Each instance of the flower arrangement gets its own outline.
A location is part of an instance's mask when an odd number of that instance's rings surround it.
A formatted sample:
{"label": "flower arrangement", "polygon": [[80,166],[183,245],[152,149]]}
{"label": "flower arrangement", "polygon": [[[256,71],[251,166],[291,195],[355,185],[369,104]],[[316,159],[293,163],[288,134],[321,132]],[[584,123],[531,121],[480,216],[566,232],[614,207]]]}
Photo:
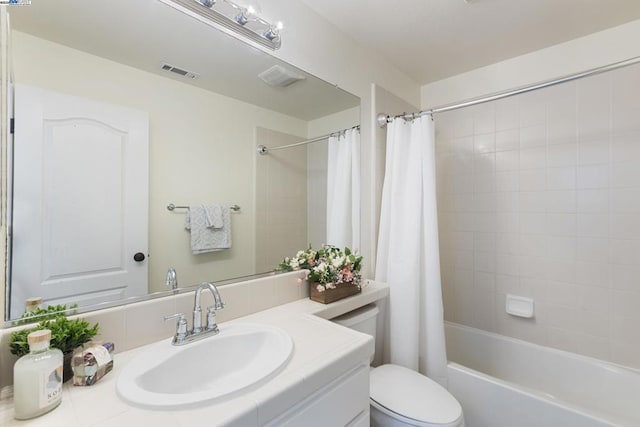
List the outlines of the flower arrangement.
{"label": "flower arrangement", "polygon": [[298,251],[296,255],[292,258],[286,257],[277,269],[285,271],[291,271],[305,269],[309,271],[306,278],[310,283],[317,283],[316,287],[317,291],[322,292],[328,289],[335,289],[337,285],[348,286],[354,286],[360,288],[362,257],[348,248],[342,250],[336,247],[328,245],[323,245],[322,248],[316,251],[310,245],[308,249],[303,251]]}

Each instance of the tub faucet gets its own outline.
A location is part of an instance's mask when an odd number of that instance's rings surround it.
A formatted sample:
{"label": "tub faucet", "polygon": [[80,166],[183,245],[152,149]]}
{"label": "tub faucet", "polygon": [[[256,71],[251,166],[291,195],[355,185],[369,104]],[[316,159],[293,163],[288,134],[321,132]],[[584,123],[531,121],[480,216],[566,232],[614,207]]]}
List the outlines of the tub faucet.
{"label": "tub faucet", "polygon": [[[198,285],[195,293],[193,315],[192,329],[188,331],[186,316],[182,313],[175,314],[163,317],[165,321],[170,319],[177,318],[176,332],[172,341],[173,345],[179,346],[193,342],[209,336],[215,335],[220,332],[216,322],[216,311],[225,307],[216,286],[212,283],[208,282],[203,282]],[[202,328],[202,310],[200,304],[200,297],[203,289],[207,289],[211,292],[214,299],[214,305],[207,308],[207,319],[206,328]]]}
{"label": "tub faucet", "polygon": [[172,290],[176,290],[178,286],[177,275],[176,270],[172,267],[170,267],[167,272],[166,279],[166,283],[165,281],[166,286],[171,288]]}

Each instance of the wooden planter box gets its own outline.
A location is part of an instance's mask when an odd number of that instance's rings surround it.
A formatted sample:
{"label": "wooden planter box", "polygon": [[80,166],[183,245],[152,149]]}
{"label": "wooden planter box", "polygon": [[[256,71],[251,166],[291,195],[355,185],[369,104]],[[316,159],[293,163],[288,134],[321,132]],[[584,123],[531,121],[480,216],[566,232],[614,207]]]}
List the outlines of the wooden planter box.
{"label": "wooden planter box", "polygon": [[317,290],[318,283],[309,283],[309,298],[314,301],[326,304],[360,293],[362,289],[358,286],[350,285],[338,285],[333,289],[327,289],[321,292]]}

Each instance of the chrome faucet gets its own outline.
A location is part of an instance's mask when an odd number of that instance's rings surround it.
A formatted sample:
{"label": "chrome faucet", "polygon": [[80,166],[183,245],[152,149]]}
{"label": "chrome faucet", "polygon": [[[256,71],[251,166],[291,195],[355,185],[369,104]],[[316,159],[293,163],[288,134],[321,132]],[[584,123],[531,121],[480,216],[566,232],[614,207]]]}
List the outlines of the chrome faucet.
{"label": "chrome faucet", "polygon": [[167,287],[171,287],[171,289],[176,290],[178,286],[177,275],[176,270],[172,267],[170,267],[167,272],[166,278],[166,282],[165,283]]}
{"label": "chrome faucet", "polygon": [[[182,313],[165,316],[164,321],[177,317],[176,333],[173,338],[172,344],[177,346],[186,344],[219,333],[219,329],[216,323],[216,311],[225,307],[216,286],[212,283],[208,282],[201,282],[196,290],[195,295],[193,314],[192,329],[188,331],[186,316]],[[211,292],[214,299],[214,305],[207,308],[207,319],[206,328],[202,329],[202,312],[200,304],[200,297],[203,289],[207,289]]]}

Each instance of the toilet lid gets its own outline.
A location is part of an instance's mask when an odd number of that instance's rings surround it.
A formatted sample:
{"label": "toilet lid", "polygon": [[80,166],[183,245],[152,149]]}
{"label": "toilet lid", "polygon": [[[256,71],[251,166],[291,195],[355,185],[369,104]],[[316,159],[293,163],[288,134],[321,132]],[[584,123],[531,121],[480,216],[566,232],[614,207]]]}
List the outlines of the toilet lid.
{"label": "toilet lid", "polygon": [[462,408],[455,398],[444,388],[437,383],[425,376],[404,367],[395,365],[382,365],[370,371],[370,396],[376,403],[401,416],[426,423],[441,424],[451,424],[462,417]]}

